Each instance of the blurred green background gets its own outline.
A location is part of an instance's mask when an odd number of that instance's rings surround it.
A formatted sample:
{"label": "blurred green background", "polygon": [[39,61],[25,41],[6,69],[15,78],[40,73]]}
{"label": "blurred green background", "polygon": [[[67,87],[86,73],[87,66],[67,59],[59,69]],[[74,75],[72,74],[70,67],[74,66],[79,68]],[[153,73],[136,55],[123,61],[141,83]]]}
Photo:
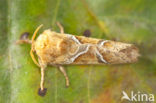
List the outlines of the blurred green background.
{"label": "blurred green background", "polygon": [[[0,0],[0,103],[129,103],[125,100],[121,102],[122,90],[130,94],[131,91],[145,93],[153,93],[156,97],[156,12],[156,0]],[[40,33],[49,28],[55,31],[60,31],[56,25],[56,21],[59,21],[64,27],[65,33],[76,35],[83,35],[83,32],[88,28],[91,32],[91,37],[114,40],[123,42],[132,43],[136,45],[140,49],[141,57],[137,63],[120,65],[103,66],[97,65],[70,66],[65,66],[71,83],[70,87],[66,89],[64,76],[55,68],[50,66],[46,69],[45,80],[45,87],[48,87],[47,94],[43,97],[41,97],[37,94],[40,81],[40,69],[33,62],[29,54],[30,49],[30,45],[25,44],[21,45],[16,45],[15,43],[23,32],[31,32],[30,38],[38,25],[43,24],[45,25],[40,31]]]}

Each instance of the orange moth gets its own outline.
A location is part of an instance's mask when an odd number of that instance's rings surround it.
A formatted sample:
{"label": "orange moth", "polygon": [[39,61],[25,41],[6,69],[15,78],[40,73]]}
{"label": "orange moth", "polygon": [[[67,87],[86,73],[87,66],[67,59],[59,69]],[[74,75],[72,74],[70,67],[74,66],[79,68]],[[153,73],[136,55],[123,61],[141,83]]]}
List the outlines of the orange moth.
{"label": "orange moth", "polygon": [[[69,80],[63,65],[76,64],[80,65],[81,64],[101,64],[99,65],[106,64],[115,64],[132,63],[137,61],[139,55],[139,51],[137,47],[132,44],[123,43],[109,40],[107,40],[92,38],[81,36],[76,36],[69,34],[65,34],[62,26],[58,23],[57,24],[59,27],[61,32],[59,33],[49,30],[49,29],[44,31],[43,33],[39,35],[37,39],[35,41],[35,37],[38,31],[42,26],[41,24],[35,31],[31,40],[27,39],[23,40],[20,40],[16,43],[27,43],[31,44],[31,49],[30,54],[35,64],[41,68],[41,74],[40,91],[42,94],[44,90],[45,92],[44,83],[44,74],[45,68],[49,65],[58,67],[65,77],[66,81],[66,86],[69,86]],[[34,58],[33,52],[36,52],[37,58],[38,56],[38,61]]]}

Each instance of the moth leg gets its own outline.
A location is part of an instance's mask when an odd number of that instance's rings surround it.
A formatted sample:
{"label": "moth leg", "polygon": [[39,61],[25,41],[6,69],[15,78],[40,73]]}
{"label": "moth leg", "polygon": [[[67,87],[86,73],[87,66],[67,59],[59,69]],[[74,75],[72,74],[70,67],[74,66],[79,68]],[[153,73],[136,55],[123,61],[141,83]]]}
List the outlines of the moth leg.
{"label": "moth leg", "polygon": [[30,39],[29,41],[29,38],[28,38],[30,34],[29,32],[25,32],[21,34],[19,40],[16,41],[16,44],[21,44],[26,43],[31,44],[32,43]]}
{"label": "moth leg", "polygon": [[44,76],[45,68],[42,68],[41,66],[41,78],[40,87],[38,91],[38,94],[41,96],[45,96],[46,92],[47,92],[47,88],[44,88]]}
{"label": "moth leg", "polygon": [[23,43],[31,44],[32,42],[32,41],[28,39],[26,40],[18,40],[17,39],[16,44],[25,44]]}
{"label": "moth leg", "polygon": [[69,79],[64,67],[63,66],[59,66],[59,69],[63,74],[65,78],[66,82],[66,85],[68,88],[69,84]]}
{"label": "moth leg", "polygon": [[41,70],[41,76],[40,87],[38,93],[40,96],[44,96],[46,94],[47,88],[44,88],[44,84],[45,78],[44,79],[45,75],[45,69],[47,65],[45,64],[39,59],[40,69],[41,67],[40,72]]}
{"label": "moth leg", "polygon": [[61,35],[62,34],[64,34],[64,29],[62,25],[58,22],[56,22],[57,26],[59,27]]}
{"label": "moth leg", "polygon": [[44,78],[45,68],[41,67],[41,79],[40,86],[42,92],[44,89]]}

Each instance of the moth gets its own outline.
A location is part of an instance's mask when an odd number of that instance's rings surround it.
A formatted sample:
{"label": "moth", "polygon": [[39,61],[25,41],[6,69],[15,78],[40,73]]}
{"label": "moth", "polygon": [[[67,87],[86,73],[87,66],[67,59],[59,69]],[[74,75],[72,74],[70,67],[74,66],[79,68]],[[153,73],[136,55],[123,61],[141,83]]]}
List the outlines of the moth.
{"label": "moth", "polygon": [[[40,91],[42,94],[44,90],[45,92],[44,83],[44,72],[48,64],[49,65],[54,66],[59,68],[59,69],[63,74],[65,78],[66,82],[66,86],[69,86],[69,79],[63,65],[78,64],[78,65],[85,64],[99,64],[97,65],[115,64],[132,63],[137,61],[138,60],[139,52],[138,48],[132,44],[125,43],[108,40],[99,39],[81,36],[76,36],[69,34],[65,34],[63,28],[60,23],[57,23],[60,29],[60,33],[58,33],[49,29],[44,31],[42,34],[41,33],[35,41],[35,38],[37,33],[42,26],[41,24],[35,31],[33,35],[31,40],[27,39],[19,40],[18,43],[27,43],[31,44],[31,49],[30,54],[35,64],[41,68],[41,74]],[[38,58],[38,62],[35,58],[33,52],[35,52]]]}

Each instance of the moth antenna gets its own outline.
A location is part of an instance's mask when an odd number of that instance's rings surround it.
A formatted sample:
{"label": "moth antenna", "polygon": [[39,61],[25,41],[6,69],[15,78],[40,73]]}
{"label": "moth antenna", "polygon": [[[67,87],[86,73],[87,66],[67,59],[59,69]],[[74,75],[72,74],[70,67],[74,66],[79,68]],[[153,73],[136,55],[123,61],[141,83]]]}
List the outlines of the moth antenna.
{"label": "moth antenna", "polygon": [[41,25],[37,27],[37,28],[33,34],[32,39],[32,45],[33,43],[37,33],[39,30],[43,25],[42,23]]}
{"label": "moth antenna", "polygon": [[39,30],[43,25],[42,23],[41,25],[37,27],[37,28],[33,34],[31,41],[32,41],[30,53],[30,55],[33,61],[36,65],[40,67],[40,66],[36,59],[35,58],[34,54],[33,53],[34,47],[33,43],[34,45],[34,40],[36,36],[36,35]]}

